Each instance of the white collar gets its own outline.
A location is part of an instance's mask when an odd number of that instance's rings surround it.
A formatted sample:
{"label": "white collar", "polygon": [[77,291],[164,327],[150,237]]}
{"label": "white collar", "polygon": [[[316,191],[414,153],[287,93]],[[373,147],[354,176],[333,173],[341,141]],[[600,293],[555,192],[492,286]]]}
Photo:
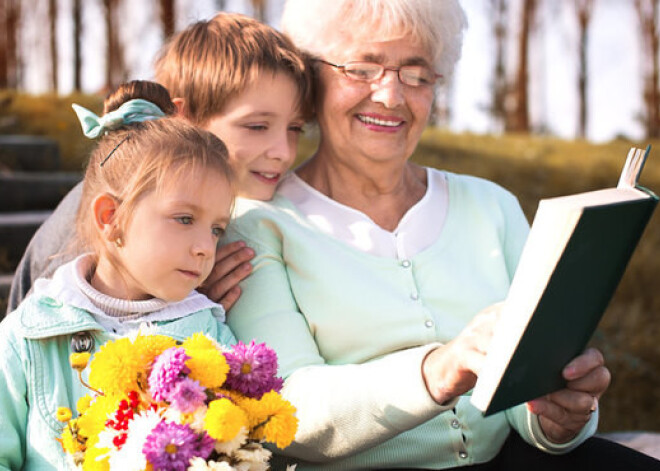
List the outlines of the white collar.
{"label": "white collar", "polygon": [[292,172],[282,181],[277,190],[278,194],[290,200],[305,217],[320,230],[364,252],[383,257],[401,259],[408,259],[432,245],[438,238],[443,228],[448,206],[448,191],[446,177],[444,173],[435,169],[427,168],[427,189],[425,195],[407,211],[394,231],[387,231],[376,224],[364,213],[335,201],[313,188]]}

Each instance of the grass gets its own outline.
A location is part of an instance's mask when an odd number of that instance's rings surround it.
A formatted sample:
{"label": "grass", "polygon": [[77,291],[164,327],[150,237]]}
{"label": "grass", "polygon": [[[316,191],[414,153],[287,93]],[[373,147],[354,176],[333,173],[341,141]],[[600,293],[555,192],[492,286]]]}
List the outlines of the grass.
{"label": "grass", "polygon": [[[568,194],[616,185],[621,168],[630,146],[645,147],[648,142],[636,143],[620,140],[598,145],[582,141],[564,141],[552,138],[521,135],[487,136],[468,134],[454,134],[429,128],[412,158],[417,163],[458,173],[467,173],[495,181],[517,195],[530,221],[541,198]],[[660,285],[660,211],[656,211],[591,343],[603,351],[613,376],[612,383],[601,404],[601,431],[636,430],[660,431],[660,297],[656,293]],[[70,104],[74,101],[99,113],[101,106],[101,97],[77,95],[62,97],[47,95],[37,97],[0,90],[0,133],[34,134],[52,137],[59,142],[64,170],[80,171],[93,144],[83,136]],[[641,183],[660,193],[660,142],[649,142],[655,147],[644,170]],[[312,153],[316,143],[313,131],[300,143],[300,160]]]}

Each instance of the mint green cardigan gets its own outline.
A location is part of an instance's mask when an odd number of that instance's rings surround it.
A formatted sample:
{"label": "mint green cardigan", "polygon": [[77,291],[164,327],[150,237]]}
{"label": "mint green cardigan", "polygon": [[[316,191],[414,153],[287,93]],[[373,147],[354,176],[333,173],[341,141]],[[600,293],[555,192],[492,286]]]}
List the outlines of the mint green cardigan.
{"label": "mint green cardigan", "polygon": [[536,420],[523,405],[485,419],[463,396],[444,406],[435,403],[426,390],[421,374],[422,359],[431,349],[454,338],[478,311],[505,298],[528,231],[528,224],[515,197],[497,185],[481,179],[448,173],[449,204],[443,232],[434,244],[408,260],[389,259],[362,252],[318,230],[289,200],[277,194],[271,203],[239,199],[227,236],[228,240],[244,240],[256,251],[253,274],[242,283],[243,294],[228,316],[228,323],[238,339],[264,341],[278,352],[281,374],[286,378],[284,395],[296,406],[300,423],[295,442],[281,453],[280,460],[298,464],[298,470],[315,469],[357,470],[402,467],[439,469],[485,462],[496,456],[512,427],[528,442],[552,453],[569,451],[595,432],[596,417],[575,440],[560,446],[550,443],[543,435]]}

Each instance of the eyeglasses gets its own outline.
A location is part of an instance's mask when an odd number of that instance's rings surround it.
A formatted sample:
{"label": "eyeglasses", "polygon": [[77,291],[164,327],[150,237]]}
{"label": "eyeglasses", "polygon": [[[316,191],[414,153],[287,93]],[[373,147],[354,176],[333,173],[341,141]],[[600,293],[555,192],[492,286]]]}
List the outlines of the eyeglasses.
{"label": "eyeglasses", "polygon": [[378,63],[354,61],[341,65],[336,64],[320,59],[316,59],[317,61],[338,69],[347,77],[353,80],[367,82],[378,80],[384,75],[385,71],[393,71],[397,72],[400,82],[411,87],[430,86],[434,84],[438,78],[442,78],[442,75],[423,65],[406,65],[398,68],[386,67]]}

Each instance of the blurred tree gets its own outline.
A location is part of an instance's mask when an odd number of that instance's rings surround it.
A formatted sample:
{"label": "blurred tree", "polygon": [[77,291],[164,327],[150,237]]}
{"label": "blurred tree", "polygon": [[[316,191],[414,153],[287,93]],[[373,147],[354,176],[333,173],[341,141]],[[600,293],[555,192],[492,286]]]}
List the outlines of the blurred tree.
{"label": "blurred tree", "polygon": [[74,60],[74,91],[81,91],[82,60],[81,59],[82,26],[81,15],[81,0],[73,0],[72,5],[73,28]]}
{"label": "blurred tree", "polygon": [[490,0],[490,11],[488,16],[492,22],[492,28],[495,45],[495,56],[493,78],[491,83],[492,93],[492,101],[489,110],[496,127],[499,132],[503,129],[506,118],[506,99],[510,87],[506,75],[506,44],[508,28],[508,23],[507,18],[509,6],[509,0]]}
{"label": "blurred tree", "polygon": [[175,0],[160,0],[160,14],[162,29],[163,37],[166,39],[173,35],[175,30]]}
{"label": "blurred tree", "polygon": [[530,132],[529,107],[529,87],[528,83],[529,73],[529,59],[528,55],[530,38],[535,26],[536,11],[540,0],[522,0],[521,15],[521,29],[518,41],[518,64],[513,95],[513,109],[507,115],[505,126],[506,131],[519,132]]}
{"label": "blurred tree", "polygon": [[578,81],[579,107],[578,138],[586,138],[588,101],[587,93],[588,87],[588,67],[587,62],[588,40],[588,28],[591,20],[594,4],[594,0],[574,0],[578,22],[579,30],[579,64]]}
{"label": "blurred tree", "polygon": [[19,79],[19,58],[18,54],[19,40],[20,0],[0,0],[0,88],[17,88]]}
{"label": "blurred tree", "polygon": [[256,19],[262,22],[266,22],[266,0],[250,0],[253,10],[253,14]]}
{"label": "blurred tree", "polygon": [[117,16],[117,12],[120,0],[103,0],[106,29],[107,52],[106,59],[106,70],[105,89],[108,91],[113,89],[126,79],[126,69],[123,56],[123,52],[121,44],[119,40]]}
{"label": "blurred tree", "polygon": [[49,37],[49,47],[51,68],[50,85],[51,91],[52,89],[56,94],[58,90],[58,73],[57,32],[58,8],[56,0],[48,0]]}
{"label": "blurred tree", "polygon": [[642,51],[643,77],[644,84],[643,89],[643,99],[644,105],[643,122],[647,138],[660,138],[660,92],[658,88],[658,81],[660,74],[659,53],[658,10],[659,0],[635,0],[634,4],[639,18],[641,38],[643,45]]}

